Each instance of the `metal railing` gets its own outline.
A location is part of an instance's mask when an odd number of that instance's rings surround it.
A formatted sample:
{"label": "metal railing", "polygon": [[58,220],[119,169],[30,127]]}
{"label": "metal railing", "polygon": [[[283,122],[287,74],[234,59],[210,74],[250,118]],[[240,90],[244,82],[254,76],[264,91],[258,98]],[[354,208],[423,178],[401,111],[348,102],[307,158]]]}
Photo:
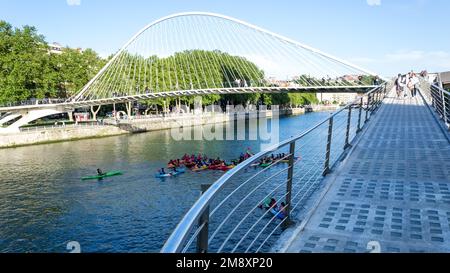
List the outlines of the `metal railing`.
{"label": "metal railing", "polygon": [[58,122],[60,123],[53,125],[47,125],[28,127],[21,127],[20,130],[22,132],[31,132],[46,131],[64,129],[87,129],[100,128],[104,128],[111,125],[105,124],[100,123],[102,122],[81,123],[75,124],[66,124]]}
{"label": "metal railing", "polygon": [[63,103],[67,100],[66,99],[56,98],[52,99],[48,98],[44,99],[34,99],[26,100],[18,102],[11,102],[0,104],[0,107],[9,107],[28,106],[43,105],[47,105]]}
{"label": "metal railing", "polygon": [[[199,253],[214,252],[229,252],[252,253],[269,251],[283,230],[291,225],[298,214],[307,211],[304,207],[311,196],[322,186],[323,177],[330,173],[334,166],[351,146],[352,141],[378,109],[386,95],[386,84],[371,90],[362,97],[344,107],[304,133],[286,140],[265,151],[261,152],[240,164],[211,185],[202,185],[202,195],[180,222],[160,252],[164,253],[195,252]],[[260,161],[273,154],[282,154],[268,165],[256,166]],[[275,200],[283,201],[281,210],[271,209]],[[267,207],[269,199],[272,203]]]}
{"label": "metal railing", "polygon": [[424,96],[427,101],[434,109],[439,116],[444,122],[448,129],[450,126],[450,92],[434,84],[430,84],[424,81],[421,85],[421,89]]}

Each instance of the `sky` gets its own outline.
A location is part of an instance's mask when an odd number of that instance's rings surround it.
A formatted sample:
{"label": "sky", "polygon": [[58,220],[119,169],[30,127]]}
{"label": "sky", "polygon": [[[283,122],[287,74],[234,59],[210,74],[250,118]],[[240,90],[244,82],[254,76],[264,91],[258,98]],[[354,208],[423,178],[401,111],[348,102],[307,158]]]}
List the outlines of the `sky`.
{"label": "sky", "polygon": [[137,32],[146,25],[160,18],[174,13],[190,11],[204,11],[224,14],[250,23],[313,47],[385,76],[390,76],[411,70],[420,71],[425,69],[431,72],[450,71],[450,22],[447,15],[450,8],[450,1],[445,0],[236,0],[78,0],[0,0],[0,20],[4,20],[15,26],[31,25],[36,27],[48,42],[55,42],[72,47],[91,48],[104,57],[117,51]]}

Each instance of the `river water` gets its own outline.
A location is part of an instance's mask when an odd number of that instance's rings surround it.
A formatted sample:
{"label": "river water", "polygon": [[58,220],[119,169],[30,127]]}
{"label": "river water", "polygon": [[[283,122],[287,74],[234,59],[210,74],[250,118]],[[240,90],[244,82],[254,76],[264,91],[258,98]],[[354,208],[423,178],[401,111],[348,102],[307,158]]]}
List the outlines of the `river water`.
{"label": "river water", "polygon": [[[210,156],[231,159],[238,157],[240,153],[250,147],[257,153],[260,148],[260,141],[174,141],[169,130],[135,135],[130,135],[0,150],[0,252],[69,252],[66,248],[68,241],[79,241],[83,252],[158,252],[177,224],[199,196],[200,185],[204,183],[212,183],[224,173],[211,171],[196,173],[188,172],[181,176],[164,180],[154,178],[155,170],[166,165],[168,159],[180,157],[186,153],[204,153]],[[293,136],[309,128],[330,115],[326,112],[321,112],[280,119],[280,140]],[[79,177],[94,174],[97,167],[106,170],[124,170],[125,175],[98,181],[81,181]]]}

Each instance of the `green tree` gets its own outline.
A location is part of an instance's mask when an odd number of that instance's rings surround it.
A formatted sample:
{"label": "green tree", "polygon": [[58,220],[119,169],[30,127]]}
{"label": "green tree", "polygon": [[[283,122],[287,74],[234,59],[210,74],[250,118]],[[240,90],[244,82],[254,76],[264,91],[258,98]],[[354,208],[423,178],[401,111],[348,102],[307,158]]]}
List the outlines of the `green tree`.
{"label": "green tree", "polygon": [[51,55],[51,62],[52,70],[57,73],[55,77],[51,77],[54,81],[55,87],[61,97],[69,97],[75,94],[98,73],[98,72],[106,63],[106,61],[99,57],[97,53],[91,49],[87,49],[82,52],[78,50],[74,49],[65,48],[62,54],[58,55]]}
{"label": "green tree", "polygon": [[8,23],[0,20],[0,103],[16,102],[33,98],[39,98],[37,99],[60,97],[65,98],[74,94],[78,91],[105,65],[106,61],[99,57],[93,50],[89,49],[82,52],[72,49],[64,49],[62,54],[50,54],[48,46],[43,36],[38,34],[36,28],[28,26],[21,28],[14,28]]}
{"label": "green tree", "polygon": [[52,82],[47,78],[49,59],[47,55],[47,46],[43,36],[39,35],[34,27],[24,26],[22,29],[13,27],[5,21],[0,21],[0,103],[13,102],[25,100],[31,97],[43,98],[47,95],[52,95],[50,89]]}

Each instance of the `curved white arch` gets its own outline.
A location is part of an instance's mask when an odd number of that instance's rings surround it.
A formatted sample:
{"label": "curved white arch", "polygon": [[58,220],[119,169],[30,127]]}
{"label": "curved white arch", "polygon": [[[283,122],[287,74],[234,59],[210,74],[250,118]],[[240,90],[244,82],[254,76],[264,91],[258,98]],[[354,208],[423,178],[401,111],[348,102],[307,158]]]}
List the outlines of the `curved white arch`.
{"label": "curved white arch", "polygon": [[114,56],[97,74],[93,79],[88,82],[78,94],[71,100],[77,100],[105,71],[118,57],[121,53],[125,51],[127,47],[131,44],[142,34],[150,28],[163,22],[174,18],[186,16],[206,16],[224,19],[233,22],[243,25],[257,31],[267,34],[284,41],[293,44],[302,48],[323,56],[324,57],[331,59],[337,62],[361,71],[372,76],[376,76],[378,74],[368,70],[360,67],[356,65],[331,55],[323,52],[319,50],[296,41],[286,37],[264,29],[241,20],[228,16],[215,13],[207,12],[181,12],[164,17],[153,22],[144,27],[131,38]]}

